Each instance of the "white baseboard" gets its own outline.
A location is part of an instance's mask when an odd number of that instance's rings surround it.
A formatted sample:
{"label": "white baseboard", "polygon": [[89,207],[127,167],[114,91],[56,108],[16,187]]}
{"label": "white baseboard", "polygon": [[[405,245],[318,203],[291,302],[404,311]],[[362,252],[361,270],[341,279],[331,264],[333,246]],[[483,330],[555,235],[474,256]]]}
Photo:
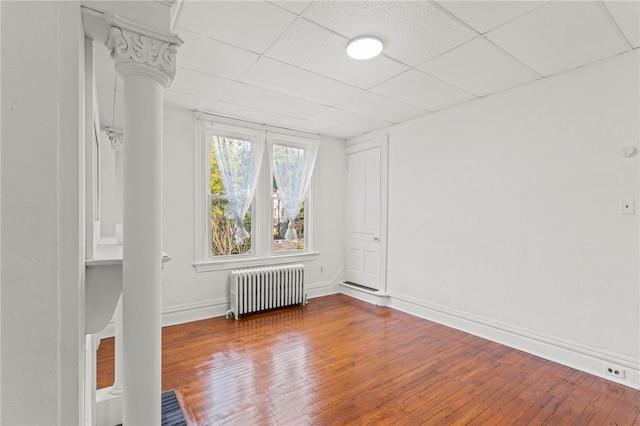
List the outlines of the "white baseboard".
{"label": "white baseboard", "polygon": [[389,303],[389,295],[386,293],[377,292],[340,282],[339,285],[340,292],[347,295],[360,300],[379,306],[387,306]]}
{"label": "white baseboard", "polygon": [[163,308],[162,313],[162,327],[202,320],[225,315],[229,307],[229,298],[219,299],[202,302],[185,304]]}
{"label": "white baseboard", "polygon": [[[162,326],[165,327],[190,322],[207,319],[219,316],[224,316],[229,306],[229,298],[217,299],[207,301],[177,305],[166,307],[162,309]],[[115,336],[115,326],[113,318],[108,325],[96,335],[100,339],[108,338]]]}
{"label": "white baseboard", "polygon": [[[229,308],[229,299],[225,298],[171,306],[162,308],[162,326],[164,327],[217,317],[224,316]],[[313,298],[338,293],[338,288],[337,284],[344,270],[342,266],[328,281],[318,282],[307,286],[308,298]],[[113,318],[108,325],[101,331],[97,335],[98,339],[103,339],[115,336],[115,326]]]}
{"label": "white baseboard", "polygon": [[321,297],[324,296],[337,293],[338,291],[338,283],[344,271],[345,267],[344,265],[337,270],[329,280],[321,282],[316,283],[306,286],[306,290],[309,298]]}
{"label": "white baseboard", "polygon": [[[389,306],[400,311],[469,333],[570,367],[636,389],[640,389],[640,374],[639,361],[628,356],[593,348],[563,339],[534,332],[451,309],[398,294],[390,293]],[[605,364],[618,366],[624,368],[625,372],[624,380],[606,374],[604,370]]]}

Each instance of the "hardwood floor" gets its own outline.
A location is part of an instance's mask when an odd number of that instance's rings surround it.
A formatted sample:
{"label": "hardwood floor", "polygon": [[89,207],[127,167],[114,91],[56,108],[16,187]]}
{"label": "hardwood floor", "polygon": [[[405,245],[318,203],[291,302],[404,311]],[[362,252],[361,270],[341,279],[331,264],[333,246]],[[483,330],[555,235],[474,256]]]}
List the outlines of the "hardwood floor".
{"label": "hardwood floor", "polygon": [[[334,295],[311,300],[307,306],[263,313],[235,320],[216,318],[163,329],[163,390],[176,389],[181,393],[199,426],[221,424],[248,425],[354,424],[443,425],[461,424],[480,425],[640,425],[640,392],[498,344],[387,308],[373,306],[343,295]],[[98,353],[98,388],[109,386],[113,383],[113,339],[103,340]]]}

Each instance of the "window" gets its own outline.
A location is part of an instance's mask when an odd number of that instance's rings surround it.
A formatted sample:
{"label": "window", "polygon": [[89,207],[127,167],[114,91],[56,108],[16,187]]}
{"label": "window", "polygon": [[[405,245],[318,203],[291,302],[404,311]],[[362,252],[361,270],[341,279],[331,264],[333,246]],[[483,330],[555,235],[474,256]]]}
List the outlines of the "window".
{"label": "window", "polygon": [[205,143],[209,146],[208,172],[209,188],[208,194],[210,211],[209,242],[209,253],[210,257],[243,255],[252,253],[251,222],[251,209],[260,173],[264,148],[264,130],[260,127],[248,127],[219,122],[204,124]]}
{"label": "window", "polygon": [[318,147],[317,138],[312,135],[196,113],[196,260],[194,265],[198,271],[224,269],[223,264],[236,263],[243,265],[263,264],[266,257],[270,263],[283,263],[291,256],[312,255],[311,248],[312,199],[310,188],[313,168]]}
{"label": "window", "polygon": [[251,204],[247,213],[243,219],[243,226],[250,236],[241,242],[237,242],[234,236],[235,230],[235,221],[225,214],[228,210],[228,199],[222,181],[218,167],[213,143],[210,143],[210,153],[209,157],[210,167],[210,181],[209,202],[211,214],[210,235],[210,255],[214,257],[251,253]]}
{"label": "window", "polygon": [[305,250],[305,231],[304,227],[306,195],[311,181],[317,150],[317,145],[288,133],[274,131],[269,133],[269,154],[273,177],[272,194],[274,201],[274,251]]}

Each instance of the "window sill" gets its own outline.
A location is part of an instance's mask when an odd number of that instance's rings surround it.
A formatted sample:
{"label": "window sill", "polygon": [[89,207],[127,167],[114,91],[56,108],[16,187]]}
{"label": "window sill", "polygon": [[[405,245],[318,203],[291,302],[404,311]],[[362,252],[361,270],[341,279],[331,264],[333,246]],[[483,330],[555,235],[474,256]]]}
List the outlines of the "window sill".
{"label": "window sill", "polygon": [[[85,259],[85,266],[89,267],[98,266],[103,266],[122,265],[123,257],[123,246],[112,241],[109,239],[104,239],[97,246],[94,254],[94,258],[90,259]],[[162,262],[163,264],[171,260],[171,256],[163,251],[162,254]]]}
{"label": "window sill", "polygon": [[203,272],[227,270],[249,267],[263,266],[267,265],[284,264],[294,262],[316,260],[319,256],[320,252],[303,252],[305,253],[280,255],[273,255],[269,257],[237,259],[229,260],[198,262],[193,264],[193,265],[197,272]]}

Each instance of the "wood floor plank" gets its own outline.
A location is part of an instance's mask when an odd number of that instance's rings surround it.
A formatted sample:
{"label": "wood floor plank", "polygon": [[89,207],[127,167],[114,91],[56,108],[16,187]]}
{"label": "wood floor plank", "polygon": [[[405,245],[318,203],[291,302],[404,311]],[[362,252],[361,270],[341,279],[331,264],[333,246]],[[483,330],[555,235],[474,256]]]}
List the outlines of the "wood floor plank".
{"label": "wood floor plank", "polygon": [[[402,425],[518,425],[522,424],[579,425],[640,425],[640,392],[489,341],[384,307],[374,306],[343,295],[334,295],[311,300],[307,306],[267,312],[234,320],[218,318],[163,328],[163,390],[176,389],[198,425],[339,425],[343,424]],[[101,342],[98,354],[98,388],[109,386],[113,383],[113,338]]]}

